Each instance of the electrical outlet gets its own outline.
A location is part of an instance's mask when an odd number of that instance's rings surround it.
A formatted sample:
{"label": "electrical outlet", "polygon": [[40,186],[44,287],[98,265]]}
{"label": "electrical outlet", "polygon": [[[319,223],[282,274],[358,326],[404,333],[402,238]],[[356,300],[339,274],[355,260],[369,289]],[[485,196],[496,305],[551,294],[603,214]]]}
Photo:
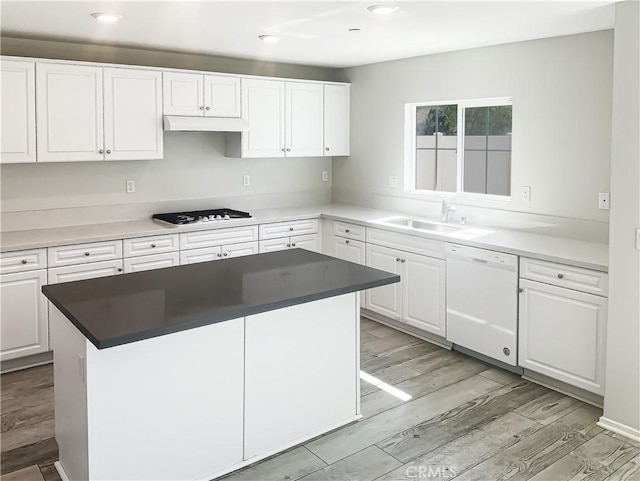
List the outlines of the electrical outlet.
{"label": "electrical outlet", "polygon": [[328,171],[322,171],[322,180],[323,182],[327,182],[328,180]]}
{"label": "electrical outlet", "polygon": [[131,193],[135,193],[136,189],[135,182],[134,180],[129,180],[127,181],[126,182],[126,193],[130,194]]}
{"label": "electrical outlet", "polygon": [[521,189],[521,197],[523,202],[530,202],[530,194],[531,196],[530,186],[523,186]]}
{"label": "electrical outlet", "polygon": [[637,229],[636,230],[636,249],[640,251],[640,228],[639,228]]}
{"label": "electrical outlet", "polygon": [[248,187],[246,186],[250,186],[250,176],[249,174],[245,174],[244,176],[243,174],[243,186]]}
{"label": "electrical outlet", "polygon": [[601,210],[609,210],[610,206],[610,194],[606,192],[600,192],[598,198],[598,208]]}
{"label": "electrical outlet", "polygon": [[398,177],[396,176],[389,176],[388,181],[389,187],[392,188],[397,188],[398,186]]}

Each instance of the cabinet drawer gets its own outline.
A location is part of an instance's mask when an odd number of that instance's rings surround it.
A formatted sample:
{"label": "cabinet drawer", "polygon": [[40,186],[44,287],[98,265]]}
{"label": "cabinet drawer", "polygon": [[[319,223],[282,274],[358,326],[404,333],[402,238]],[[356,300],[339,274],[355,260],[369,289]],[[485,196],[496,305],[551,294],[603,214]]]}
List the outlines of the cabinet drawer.
{"label": "cabinet drawer", "polygon": [[526,279],[537,281],[588,293],[604,296],[608,296],[608,274],[603,272],[538,260],[522,257],[520,261],[520,277]]}
{"label": "cabinet drawer", "polygon": [[212,261],[220,259],[222,256],[221,246],[217,246],[213,247],[209,247],[205,248],[188,250],[180,252],[180,265],[184,265],[189,264]]}
{"label": "cabinet drawer", "polygon": [[318,233],[318,219],[309,219],[300,221],[266,224],[260,225],[260,241],[264,240],[273,239],[295,235]]}
{"label": "cabinet drawer", "polygon": [[437,258],[445,259],[445,242],[438,241],[421,237],[387,231],[379,229],[372,229],[370,228],[366,230],[366,238],[368,243],[384,246]]}
{"label": "cabinet drawer", "polygon": [[0,273],[4,274],[8,273],[21,272],[39,269],[44,269],[48,266],[46,261],[47,257],[46,249],[38,249],[34,250],[20,251],[0,253]]}
{"label": "cabinet drawer", "polygon": [[122,259],[91,263],[69,266],[48,269],[48,284],[53,284],[83,280],[109,276],[119,274],[123,272],[123,263]]}
{"label": "cabinet drawer", "polygon": [[339,222],[334,222],[334,235],[348,238],[365,242],[366,238],[365,234],[367,229],[363,226],[345,223]]}
{"label": "cabinet drawer", "polygon": [[193,232],[180,234],[180,249],[183,250],[219,246],[225,244],[231,244],[245,242],[252,242],[258,240],[258,226],[242,227]]}
{"label": "cabinet drawer", "polygon": [[259,252],[261,253],[272,252],[289,249],[290,247],[290,242],[291,242],[289,237],[284,237],[284,238],[264,240],[259,241]]}
{"label": "cabinet drawer", "polygon": [[173,234],[171,235],[163,235],[129,239],[125,239],[123,245],[125,258],[146,255],[177,251],[179,248],[179,238],[178,234]]}
{"label": "cabinet drawer", "polygon": [[113,241],[79,244],[48,248],[48,267],[54,267],[65,266],[91,262],[104,261],[118,259],[122,258],[122,240]]}
{"label": "cabinet drawer", "polygon": [[156,269],[171,267],[179,265],[180,260],[178,252],[166,252],[168,253],[163,253],[145,256],[141,256],[127,259],[124,259],[124,272],[126,273],[137,272]]}
{"label": "cabinet drawer", "polygon": [[255,254],[259,253],[259,247],[257,241],[253,242],[243,243],[222,246],[222,257],[237,257]]}

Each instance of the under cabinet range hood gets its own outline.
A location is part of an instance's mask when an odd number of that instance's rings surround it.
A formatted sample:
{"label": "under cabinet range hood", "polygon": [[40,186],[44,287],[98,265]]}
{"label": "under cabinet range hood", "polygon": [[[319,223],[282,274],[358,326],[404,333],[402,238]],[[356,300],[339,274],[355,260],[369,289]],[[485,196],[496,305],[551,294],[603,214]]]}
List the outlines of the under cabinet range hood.
{"label": "under cabinet range hood", "polygon": [[249,126],[247,120],[240,118],[225,118],[203,117],[177,116],[165,115],[163,118],[163,127],[165,131],[202,131],[217,132],[243,132],[248,131]]}

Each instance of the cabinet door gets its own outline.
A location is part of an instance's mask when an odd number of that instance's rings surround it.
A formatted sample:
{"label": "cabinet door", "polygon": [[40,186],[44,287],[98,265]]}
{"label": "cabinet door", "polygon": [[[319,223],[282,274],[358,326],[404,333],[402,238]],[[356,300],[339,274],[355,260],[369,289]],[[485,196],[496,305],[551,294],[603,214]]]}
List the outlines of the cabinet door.
{"label": "cabinet door", "polygon": [[49,346],[48,329],[47,300],[41,292],[42,285],[46,284],[47,277],[46,270],[34,271],[0,275],[0,290],[2,301],[0,305],[1,316],[0,357],[2,361],[48,351]]}
{"label": "cabinet door", "polygon": [[289,249],[291,242],[289,237],[284,238],[265,240],[259,242],[259,253],[271,252]]}
{"label": "cabinet door", "polygon": [[318,219],[308,219],[306,220],[287,222],[279,222],[267,224],[261,224],[259,228],[259,238],[262,240],[307,234],[318,233]]}
{"label": "cabinet door", "polygon": [[204,111],[203,75],[199,74],[163,72],[163,115],[202,116]]}
{"label": "cabinet door", "polygon": [[322,156],[324,151],[323,146],[323,84],[309,83],[287,82],[286,87],[286,156],[295,157]]}
{"label": "cabinet door", "polygon": [[[394,319],[400,319],[402,316],[402,295],[403,283],[401,279],[401,282],[375,288],[368,290],[366,297],[366,308],[373,311]],[[400,274],[400,258],[398,252],[388,248],[374,245],[367,245],[366,250],[366,260],[367,266],[396,274]]]}
{"label": "cabinet door", "polygon": [[2,100],[2,107],[0,113],[0,163],[19,163],[36,162],[35,86],[35,63],[29,62],[2,60],[0,64],[0,96]]}
{"label": "cabinet door", "polygon": [[136,257],[127,259],[124,260],[124,272],[127,273],[144,271],[170,267],[177,266],[180,264],[179,252],[171,252],[169,253],[164,253],[152,255]]}
{"label": "cabinet door", "polygon": [[402,253],[403,264],[402,278],[403,286],[403,322],[428,332],[444,337],[446,333],[446,286],[445,261],[424,256],[408,253]]}
{"label": "cabinet door", "polygon": [[102,68],[89,66],[38,63],[36,69],[37,146],[39,162],[96,161],[103,160],[103,91]]}
{"label": "cabinet door", "polygon": [[241,116],[241,102],[240,98],[241,92],[241,80],[237,77],[206,75],[204,77],[204,103],[205,109],[204,114],[208,117],[217,117],[236,118]]}
{"label": "cabinet door", "polygon": [[540,283],[520,279],[521,293],[520,297],[519,334],[519,364],[526,368],[600,395],[604,394],[604,390],[607,308],[606,298]]}
{"label": "cabinet door", "polygon": [[[334,254],[337,258],[362,265],[366,265],[366,243],[335,236],[334,239]],[[360,305],[365,308],[365,291],[361,291],[360,296],[361,298]]]}
{"label": "cabinet door", "polygon": [[349,142],[350,134],[350,85],[324,85],[324,156],[346,156],[350,154],[350,146]]}
{"label": "cabinet door", "polygon": [[319,238],[318,234],[310,234],[306,235],[294,236],[290,237],[290,248],[300,248],[316,252],[321,252]]}
{"label": "cabinet door", "polygon": [[161,73],[156,71],[115,68],[105,68],[103,73],[104,79],[104,144],[106,160],[128,160],[159,159],[163,157],[162,102],[162,82]]}
{"label": "cabinet door", "polygon": [[119,274],[123,272],[123,261],[121,259],[109,261],[99,262],[54,268],[48,269],[48,284],[53,284],[104,277]]}
{"label": "cabinet door", "polygon": [[234,244],[222,246],[222,257],[237,257],[255,254],[259,252],[258,242],[250,242],[246,243]]}
{"label": "cabinet door", "polygon": [[243,117],[249,122],[249,131],[242,133],[242,157],[285,157],[285,83],[280,81],[249,79],[243,79],[242,84],[242,109]]}
{"label": "cabinet door", "polygon": [[180,252],[180,265],[214,261],[220,259],[222,256],[221,246],[217,246],[215,247],[209,247],[205,248],[188,250]]}

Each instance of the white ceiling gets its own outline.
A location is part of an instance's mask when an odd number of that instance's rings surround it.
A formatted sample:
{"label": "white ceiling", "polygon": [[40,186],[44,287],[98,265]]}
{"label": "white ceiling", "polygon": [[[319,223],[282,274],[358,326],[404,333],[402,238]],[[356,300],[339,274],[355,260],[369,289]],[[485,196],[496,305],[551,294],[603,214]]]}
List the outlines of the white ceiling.
{"label": "white ceiling", "polygon": [[[346,67],[434,53],[613,28],[613,0],[605,1],[396,1],[399,9],[390,16],[378,16],[367,11],[366,6],[387,1],[241,1],[37,1],[1,1],[1,35],[42,38],[198,53],[332,67]],[[117,24],[101,24],[89,15],[94,12],[120,13],[124,17]],[[273,34],[282,38],[278,44],[268,44],[256,38],[261,34]],[[348,28],[361,28],[359,33],[348,32]]]}

